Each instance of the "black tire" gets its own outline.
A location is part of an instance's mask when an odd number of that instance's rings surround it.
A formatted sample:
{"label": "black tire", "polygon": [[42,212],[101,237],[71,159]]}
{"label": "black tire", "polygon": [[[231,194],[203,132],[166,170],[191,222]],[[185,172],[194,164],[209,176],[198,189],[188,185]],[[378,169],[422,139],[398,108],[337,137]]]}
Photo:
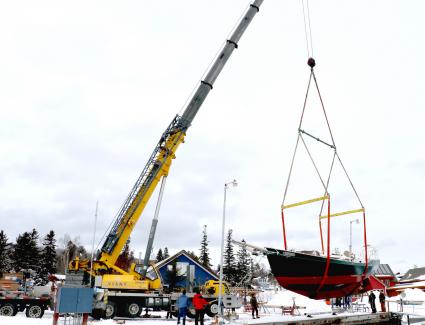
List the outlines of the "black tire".
{"label": "black tire", "polygon": [[15,316],[18,311],[17,306],[11,303],[6,303],[0,306],[0,316]]}
{"label": "black tire", "polygon": [[106,306],[103,314],[103,318],[106,319],[113,319],[115,316],[117,311],[115,303],[111,302],[107,302],[109,303],[106,303]]}
{"label": "black tire", "polygon": [[189,306],[191,307],[188,307],[186,315],[190,318],[193,319],[195,318],[195,308],[193,306]]}
{"label": "black tire", "polygon": [[128,317],[133,318],[139,317],[142,311],[142,307],[137,303],[133,302],[132,303],[128,303],[126,307],[126,314]]}
{"label": "black tire", "polygon": [[44,314],[44,309],[42,306],[38,305],[31,305],[26,308],[26,312],[25,313],[27,318],[42,318]]}
{"label": "black tire", "polygon": [[90,315],[91,315],[92,318],[96,320],[100,320],[102,318],[103,310],[99,309],[93,309]]}
{"label": "black tire", "polygon": [[210,317],[212,318],[219,314],[219,310],[218,303],[219,302],[215,301],[211,303],[209,303],[206,307],[206,314]]}

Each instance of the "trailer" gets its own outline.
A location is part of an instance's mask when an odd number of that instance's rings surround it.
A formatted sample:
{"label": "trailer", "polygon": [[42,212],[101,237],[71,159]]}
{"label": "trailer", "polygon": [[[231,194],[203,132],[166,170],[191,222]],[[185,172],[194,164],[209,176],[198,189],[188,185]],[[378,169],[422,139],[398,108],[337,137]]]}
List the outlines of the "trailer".
{"label": "trailer", "polygon": [[25,312],[26,316],[30,318],[41,318],[44,314],[45,310],[52,309],[53,303],[52,298],[48,295],[42,295],[41,297],[37,297],[29,295],[24,292],[20,291],[0,291],[0,316],[15,316],[19,312]]}

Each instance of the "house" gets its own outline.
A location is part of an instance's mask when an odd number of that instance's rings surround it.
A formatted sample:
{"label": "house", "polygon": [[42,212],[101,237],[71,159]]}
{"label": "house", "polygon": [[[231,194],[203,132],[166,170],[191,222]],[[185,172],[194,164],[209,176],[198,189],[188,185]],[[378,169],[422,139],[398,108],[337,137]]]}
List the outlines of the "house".
{"label": "house", "polygon": [[377,269],[374,273],[373,275],[379,280],[384,283],[386,287],[394,286],[398,281],[397,277],[396,276],[388,264],[379,264],[378,268]]}
{"label": "house", "polygon": [[408,270],[405,275],[401,278],[399,283],[387,289],[387,292],[390,296],[399,294],[407,289],[419,289],[425,292],[425,266],[420,268],[413,268]]}
{"label": "house", "polygon": [[400,280],[401,283],[415,282],[420,281],[424,281],[425,279],[425,267],[421,267],[419,268],[413,268],[408,270],[405,274]]}
{"label": "house", "polygon": [[218,280],[217,274],[209,268],[201,264],[192,256],[184,250],[182,250],[174,255],[169,257],[166,259],[159,262],[155,265],[161,276],[164,287],[168,287],[171,291],[177,288],[184,288],[188,290],[202,285],[209,280]]}

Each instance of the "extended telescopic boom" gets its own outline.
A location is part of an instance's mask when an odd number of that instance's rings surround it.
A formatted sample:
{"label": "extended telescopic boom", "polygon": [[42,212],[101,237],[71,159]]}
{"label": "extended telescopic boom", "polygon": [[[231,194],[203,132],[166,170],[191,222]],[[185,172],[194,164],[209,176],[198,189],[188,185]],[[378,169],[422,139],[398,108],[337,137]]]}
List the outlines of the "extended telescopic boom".
{"label": "extended telescopic boom", "polygon": [[[215,81],[234,50],[238,47],[238,43],[241,37],[261,6],[263,0],[255,0],[250,5],[245,14],[225,44],[191,98],[182,115],[178,115],[174,118],[161,137],[146,165],[121,208],[109,233],[102,247],[98,262],[99,267],[107,266],[118,271],[114,265],[125,244],[157,185],[162,178],[167,176],[172,161],[175,157],[175,153],[178,147],[183,141],[187,131],[201,106],[212,88]],[[153,222],[147,250],[147,257],[150,252],[152,246],[157,220]]]}

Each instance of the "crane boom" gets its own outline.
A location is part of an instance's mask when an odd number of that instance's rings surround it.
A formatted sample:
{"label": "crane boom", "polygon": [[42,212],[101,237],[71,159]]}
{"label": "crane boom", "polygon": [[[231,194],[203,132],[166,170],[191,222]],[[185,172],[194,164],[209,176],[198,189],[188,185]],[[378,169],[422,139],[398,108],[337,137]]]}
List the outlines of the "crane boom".
{"label": "crane boom", "polygon": [[[147,163],[126,199],[122,205],[108,234],[105,240],[97,261],[117,271],[117,267],[114,265],[140,216],[148,202],[151,196],[162,177],[166,177],[177,149],[184,140],[186,133],[202,104],[213,87],[215,81],[232,53],[234,49],[238,47],[238,42],[248,26],[258,11],[264,0],[254,0],[250,5],[245,14],[230,36],[193,94],[181,116],[177,115],[171,122],[162,135]],[[148,243],[148,247],[152,247],[152,243]]]}

